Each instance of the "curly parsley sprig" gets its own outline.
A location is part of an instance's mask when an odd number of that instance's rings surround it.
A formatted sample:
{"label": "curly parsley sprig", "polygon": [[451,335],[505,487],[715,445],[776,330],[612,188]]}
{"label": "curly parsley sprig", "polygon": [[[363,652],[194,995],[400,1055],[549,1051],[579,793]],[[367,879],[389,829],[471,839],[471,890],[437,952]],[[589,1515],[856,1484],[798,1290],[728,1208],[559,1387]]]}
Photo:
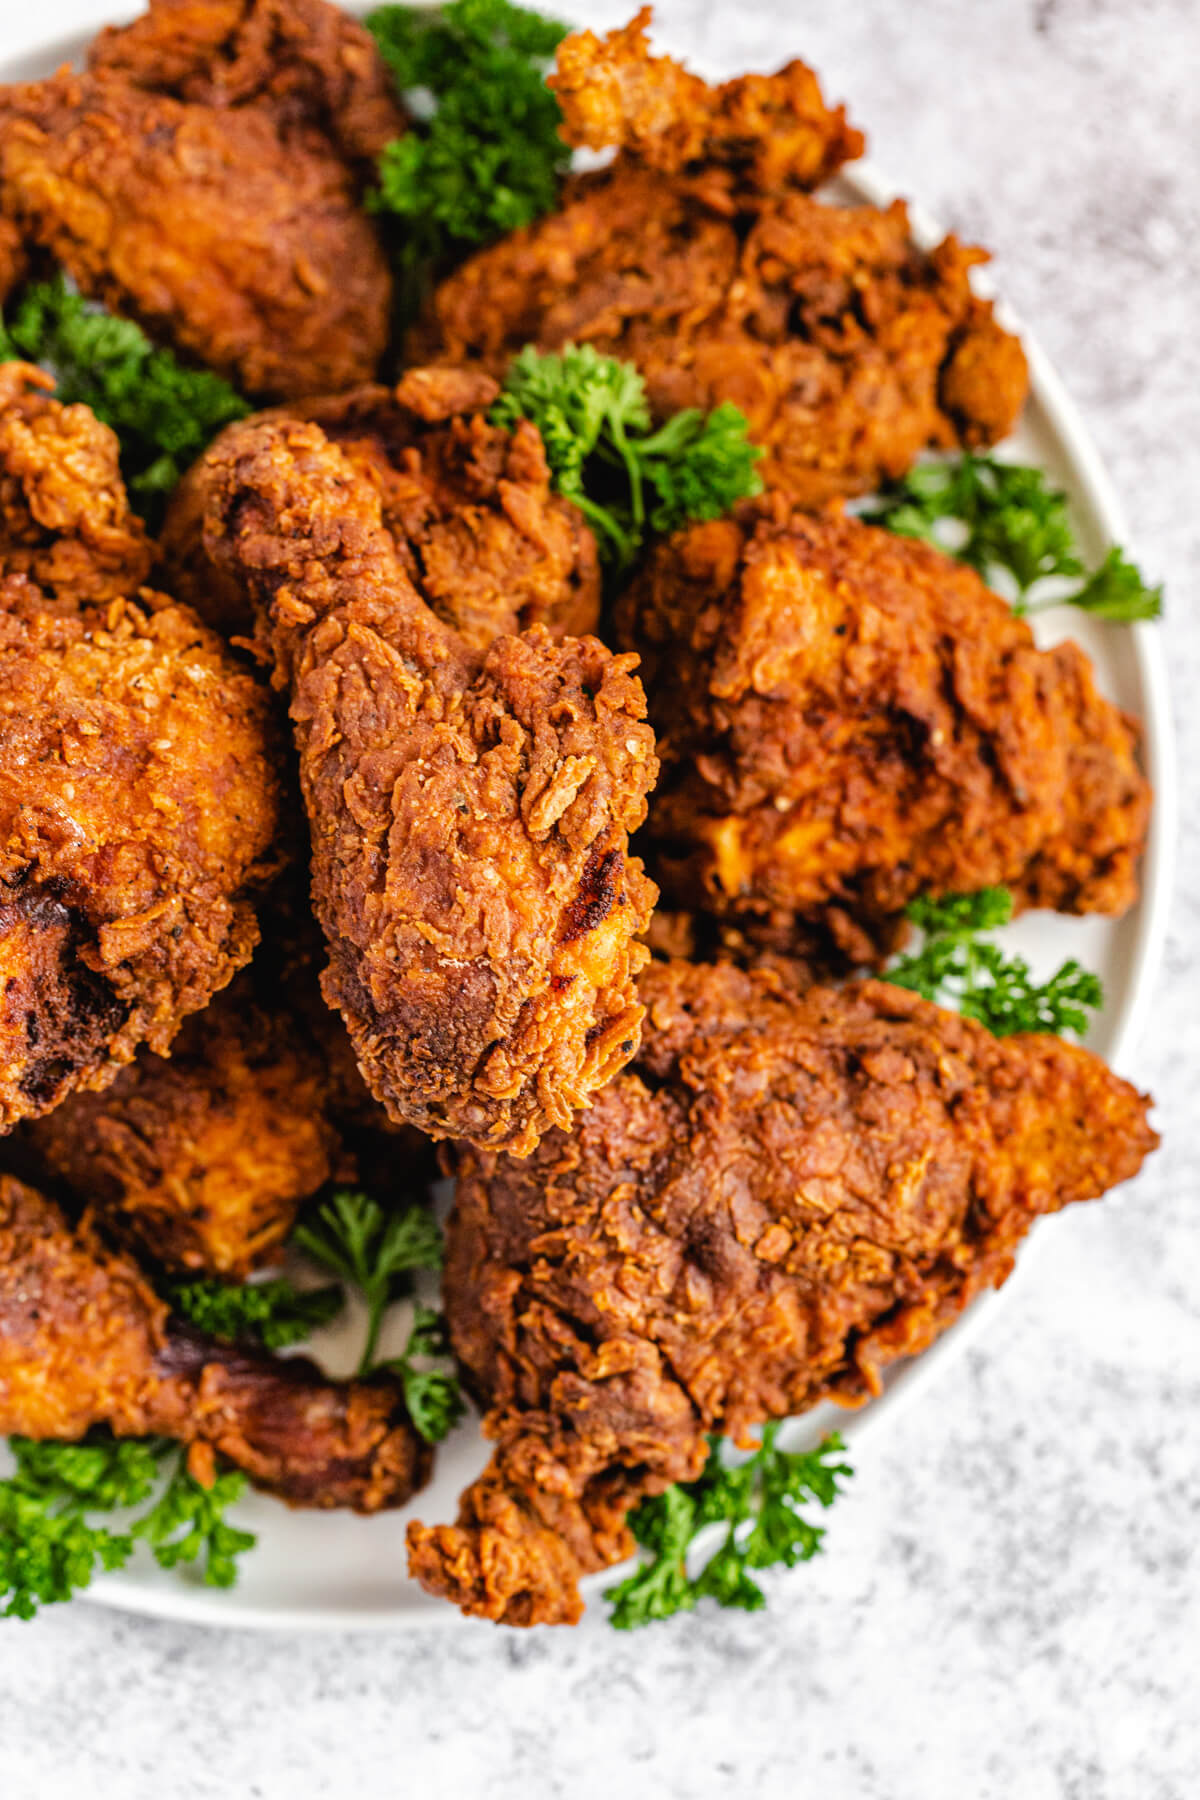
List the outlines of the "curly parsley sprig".
{"label": "curly parsley sprig", "polygon": [[365,1375],[373,1368],[385,1310],[408,1286],[407,1277],[417,1270],[441,1268],[443,1239],[436,1221],[424,1206],[415,1202],[403,1210],[387,1211],[366,1193],[338,1190],[298,1225],[291,1242],[320,1265],[360,1291],[368,1307],[368,1327],[358,1372]]}
{"label": "curly parsley sprig", "polygon": [[[1080,557],[1064,492],[1052,486],[1042,469],[969,454],[957,459],[917,463],[902,480],[884,491],[878,506],[863,516],[899,534],[923,539],[965,561],[993,586],[1010,580],[1014,591],[1014,610],[1027,614],[1066,604],[1119,623],[1158,618],[1162,610],[1162,587],[1150,587],[1121,549],[1113,547],[1089,575]],[[1085,577],[1078,587],[1065,593],[1033,599],[1030,592],[1045,579]]]}
{"label": "curly parsley sprig", "polygon": [[[237,1470],[220,1473],[211,1487],[205,1488],[188,1473],[183,1447],[167,1439],[116,1440],[101,1432],[77,1444],[8,1439],[18,1471],[0,1484],[0,1617],[33,1618],[40,1605],[62,1602],[88,1586],[97,1568],[112,1571],[127,1564],[138,1542],[145,1540],[162,1568],[203,1561],[205,1584],[227,1588],[237,1581],[237,1557],[256,1543],[254,1535],[227,1524],[225,1513],[245,1490],[245,1477]],[[93,1521],[96,1515],[140,1506],[158,1489],[151,1507],[119,1531]]]}
{"label": "curly parsley sprig", "polygon": [[225,380],[211,371],[187,367],[169,350],[155,347],[138,325],[114,316],[76,292],[61,273],[50,280],[31,283],[0,323],[0,360],[16,358],[41,364],[57,378],[56,397],[65,403],[82,402],[115,431],[121,443],[122,466],[133,503],[153,521],[183,472],[225,425],[250,413],[249,405]]}
{"label": "curly parsley sprig", "polygon": [[377,1367],[396,1375],[401,1381],[409,1414],[416,1429],[430,1443],[441,1443],[466,1410],[458,1382],[451,1369],[446,1366],[449,1348],[444,1318],[437,1310],[417,1305],[413,1325],[404,1351],[400,1357],[385,1360]]}
{"label": "curly parsley sprig", "polygon": [[163,1292],[174,1310],[204,1333],[226,1342],[255,1342],[273,1352],[298,1344],[333,1321],[344,1308],[344,1291],[338,1283],[300,1291],[285,1277],[267,1280],[240,1284],[205,1278],[171,1281]]}
{"label": "curly parsley sprig", "polygon": [[755,465],[763,452],[749,441],[747,418],[728,402],[705,415],[695,408],[679,412],[654,432],[643,378],[632,364],[599,354],[591,345],[566,345],[561,352],[545,354],[528,345],[511,363],[501,395],[489,413],[493,422],[511,429],[521,417],[531,419],[541,434],[556,489],[579,506],[595,530],[602,558],[619,573],[630,567],[649,529],[664,534],[689,521],[718,518],[739,500],[762,491]]}
{"label": "curly parsley sprig", "polygon": [[1010,922],[1014,905],[1008,889],[992,886],[974,893],[918,898],[906,909],[906,916],[922,930],[923,940],[918,951],[902,955],[886,972],[887,981],[957,1010],[1001,1037],[1019,1032],[1084,1033],[1090,1013],[1104,1004],[1101,980],[1070,958],[1045,983],[1036,982],[1025,959],[1009,954],[984,935]]}
{"label": "curly parsley sprig", "polygon": [[559,135],[561,108],[544,79],[567,26],[504,0],[453,0],[436,11],[389,4],[370,13],[366,20],[413,120],[411,130],[385,147],[378,165],[378,187],[367,197],[371,210],[394,217],[403,224],[395,253],[411,309],[419,295],[423,271],[459,257],[553,210],[572,153]]}
{"label": "curly parsley sprig", "polygon": [[[695,1482],[675,1485],[639,1506],[629,1520],[636,1539],[649,1555],[631,1575],[605,1592],[612,1604],[611,1623],[619,1629],[631,1629],[693,1608],[701,1598],[710,1597],[723,1606],[759,1611],[767,1601],[752,1572],[779,1565],[790,1567],[813,1558],[819,1551],[825,1533],[798,1509],[810,1500],[828,1509],[853,1471],[846,1462],[836,1460],[846,1446],[835,1432],[811,1452],[789,1453],[777,1447],[778,1421],[764,1425],[759,1449],[734,1465],[724,1461],[721,1438],[711,1438],[707,1466]],[[687,1562],[695,1539],[706,1526],[720,1522],[727,1525],[724,1541],[694,1577]]]}

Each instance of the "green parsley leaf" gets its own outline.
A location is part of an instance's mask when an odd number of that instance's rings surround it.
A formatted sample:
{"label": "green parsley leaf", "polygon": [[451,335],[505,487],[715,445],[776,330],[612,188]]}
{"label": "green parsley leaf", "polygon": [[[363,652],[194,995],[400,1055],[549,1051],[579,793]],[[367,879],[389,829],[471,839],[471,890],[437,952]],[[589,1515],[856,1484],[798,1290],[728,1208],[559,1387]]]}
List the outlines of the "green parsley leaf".
{"label": "green parsley leaf", "polygon": [[397,1375],[401,1381],[409,1414],[416,1429],[430,1444],[442,1441],[465,1411],[459,1383],[452,1370],[422,1366],[432,1360],[445,1360],[449,1352],[444,1318],[437,1310],[419,1306],[415,1310],[414,1321],[404,1353],[377,1366]]}
{"label": "green parsley leaf", "polygon": [[[845,1448],[840,1436],[832,1433],[814,1452],[788,1453],[777,1446],[779,1422],[765,1424],[759,1448],[739,1464],[728,1465],[723,1461],[722,1440],[712,1437],[707,1465],[696,1482],[676,1485],[642,1504],[631,1514],[630,1525],[640,1545],[651,1554],[634,1573],[605,1592],[612,1605],[611,1623],[619,1629],[631,1629],[694,1607],[700,1598],[711,1598],[724,1606],[759,1611],[767,1601],[750,1571],[806,1561],[818,1553],[825,1533],[798,1510],[809,1499],[829,1508],[852,1472],[847,1463],[833,1461]],[[695,1577],[688,1575],[688,1554],[699,1531],[716,1522],[727,1523],[726,1538]]]}
{"label": "green parsley leaf", "polygon": [[958,459],[917,463],[902,480],[885,490],[878,506],[863,517],[902,535],[923,539],[969,563],[993,587],[1009,578],[1015,590],[1014,609],[1021,613],[1071,604],[1118,623],[1157,617],[1162,611],[1162,588],[1150,588],[1121,550],[1113,548],[1077,590],[1031,602],[1030,591],[1045,579],[1085,576],[1071,524],[1066,493],[1051,485],[1044,472],[1034,467],[968,454]]}
{"label": "green parsley leaf", "polygon": [[166,1288],[165,1295],[176,1312],[206,1334],[228,1342],[257,1342],[273,1352],[299,1343],[336,1318],[344,1307],[344,1293],[338,1283],[301,1292],[285,1277],[258,1282],[233,1284],[210,1279],[175,1281]]}
{"label": "green parsley leaf", "polygon": [[530,419],[541,433],[556,490],[579,506],[595,530],[602,558],[620,575],[632,564],[649,528],[666,533],[689,521],[719,517],[739,500],[762,491],[755,465],[762,451],[748,441],[746,417],[732,404],[722,404],[706,417],[695,408],[679,412],[653,433],[643,378],[632,364],[599,354],[591,345],[568,345],[560,352],[543,355],[529,345],[511,363],[501,395],[489,413],[492,422],[511,429],[521,417]]}
{"label": "green parsley leaf", "polygon": [[553,209],[572,152],[559,136],[561,109],[544,76],[568,27],[504,0],[454,0],[435,11],[391,4],[371,12],[366,20],[414,122],[407,134],[386,146],[379,161],[378,186],[368,197],[369,207],[403,222],[397,256],[411,308],[419,296],[423,272],[532,221]]}
{"label": "green parsley leaf", "polygon": [[987,888],[976,893],[917,898],[906,910],[906,916],[922,930],[923,940],[919,951],[902,955],[886,972],[887,981],[962,1012],[1000,1037],[1019,1032],[1061,1033],[1086,1031],[1090,1013],[1103,1005],[1103,987],[1098,977],[1070,958],[1046,982],[1036,983],[1025,959],[1007,954],[983,935],[1007,923],[1012,915],[1012,897],[1005,888]]}
{"label": "green parsley leaf", "polygon": [[315,1261],[361,1291],[368,1308],[368,1329],[358,1373],[365,1374],[373,1367],[381,1326],[387,1307],[403,1289],[403,1278],[414,1270],[440,1268],[442,1259],[442,1238],[437,1222],[423,1206],[415,1202],[402,1211],[388,1212],[366,1193],[338,1190],[297,1227],[291,1242]]}
{"label": "green parsley leaf", "polygon": [[1146,585],[1137,567],[1129,561],[1120,547],[1112,547],[1102,562],[1067,602],[1099,617],[1123,623],[1139,620],[1152,620],[1160,617],[1163,609],[1163,590],[1161,585],[1151,588]]}
{"label": "green parsley leaf", "polygon": [[[37,1442],[16,1436],[8,1440],[18,1471],[0,1485],[0,1616],[30,1619],[41,1605],[65,1601],[88,1586],[97,1568],[113,1571],[127,1563],[139,1538],[146,1540],[163,1568],[205,1559],[204,1579],[207,1585],[231,1586],[237,1578],[236,1557],[255,1543],[253,1535],[226,1524],[223,1513],[244,1492],[245,1478],[239,1472],[223,1472],[208,1491],[188,1475],[183,1448],[167,1439],[117,1440],[98,1432],[80,1443]],[[89,1516],[139,1506],[154,1492],[169,1469],[168,1483],[148,1511],[120,1532],[91,1522]]]}
{"label": "green parsley leaf", "polygon": [[122,465],[132,501],[154,523],[165,499],[183,473],[224,425],[248,415],[249,405],[225,380],[210,371],[187,367],[169,350],[156,348],[137,324],[117,318],[78,294],[62,275],[27,286],[9,317],[0,319],[0,359],[16,358],[41,364],[57,378],[57,398],[66,403],[82,402],[115,431],[121,443]]}
{"label": "green parsley leaf", "polygon": [[237,1556],[255,1546],[255,1535],[227,1524],[224,1511],[245,1493],[248,1478],[239,1470],[227,1470],[219,1474],[209,1489],[191,1478],[182,1454],[165,1490],[152,1509],[132,1526],[133,1537],[146,1539],[161,1567],[168,1570],[204,1558],[204,1584],[227,1589],[237,1583]]}

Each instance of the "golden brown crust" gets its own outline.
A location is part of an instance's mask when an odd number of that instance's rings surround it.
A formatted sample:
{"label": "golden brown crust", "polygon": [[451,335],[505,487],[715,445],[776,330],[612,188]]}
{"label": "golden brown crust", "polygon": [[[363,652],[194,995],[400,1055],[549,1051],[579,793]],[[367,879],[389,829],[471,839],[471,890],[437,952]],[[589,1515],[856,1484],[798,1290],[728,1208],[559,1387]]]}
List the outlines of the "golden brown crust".
{"label": "golden brown crust", "polygon": [[0,1127],[47,1110],[75,1087],[104,1087],[143,1042],[163,1053],[184,1017],[202,1006],[248,959],[258,934],[251,900],[271,867],[278,812],[277,754],[268,696],[191,613],[153,596],[154,611],[115,599],[96,624],[86,615],[55,616],[22,577],[0,583],[0,953],[6,986],[0,1025]]}
{"label": "golden brown crust", "polygon": [[990,303],[972,294],[968,272],[987,255],[948,238],[928,255],[915,247],[905,207],[831,206],[812,198],[809,191],[863,146],[841,111],[826,108],[813,72],[796,62],[773,76],[747,76],[714,88],[646,49],[645,12],[603,41],[587,31],[563,42],[553,83],[564,107],[568,142],[620,148],[611,167],[567,181],[560,209],[471,258],[437,289],[407,344],[411,360],[477,361],[498,376],[526,342],[550,352],[580,341],[638,365],[656,418],[731,401],[746,413],[765,479],[808,507],[898,477],[927,445],[990,443],[1010,430],[1023,404],[1028,377],[1021,345],[996,323]]}
{"label": "golden brown crust", "polygon": [[364,176],[373,176],[375,160],[387,143],[404,132],[406,119],[371,33],[338,6],[323,0],[151,0],[147,11],[127,26],[104,28],[89,47],[89,69],[194,104],[226,110],[267,102],[286,129],[317,128],[331,140],[349,163],[361,166]]}
{"label": "golden brown crust", "polygon": [[632,664],[588,638],[555,645],[541,626],[474,652],[425,607],[382,520],[378,493],[315,425],[276,422],[247,425],[211,453],[213,478],[205,531],[209,553],[251,585],[260,616],[259,639],[289,691],[313,846],[313,898],[331,950],[323,991],[343,1013],[367,1084],[393,1115],[437,1136],[466,1137],[526,1152],[550,1123],[563,1122],[634,1053],[640,1014],[631,979],[646,954],[633,940],[648,920],[654,891],[627,850],[628,834],[640,824],[657,765]]}
{"label": "golden brown crust", "polygon": [[728,182],[730,198],[744,187],[762,193],[790,185],[813,189],[864,150],[863,135],[847,123],[844,107],[827,108],[814,72],[797,60],[770,76],[749,74],[713,88],[669,58],[650,55],[646,32],[652,9],[644,6],[629,24],[600,38],[590,30],[572,34],[561,44],[549,85],[556,93],[564,114],[562,134],[569,144],[594,150],[621,149],[658,174],[675,175],[701,165]]}
{"label": "golden brown crust", "polygon": [[0,576],[27,575],[49,598],[89,604],[135,594],[149,576],[153,552],[142,521],[131,511],[120,472],[118,442],[114,433],[82,405],[64,406],[52,398],[55,379],[39,368],[18,362],[0,363]]}
{"label": "golden brown crust", "polygon": [[928,1345],[982,1287],[1002,1282],[1033,1219],[1130,1178],[1155,1143],[1144,1098],[1085,1051],[1050,1036],[996,1040],[977,1025],[877,981],[795,994],[770,973],[655,962],[639,982],[649,1016],[639,1060],[601,1093],[570,1135],[551,1132],[527,1161],[463,1150],[448,1237],[445,1300],[455,1351],[487,1412],[484,1429],[497,1443],[492,1465],[464,1496],[457,1526],[409,1527],[410,1569],[425,1586],[475,1614],[515,1624],[570,1621],[579,1614],[578,1575],[617,1560],[632,1548],[623,1516],[639,1498],[698,1473],[712,1429],[743,1439],[755,1422],[803,1410],[825,1396],[853,1405],[878,1390],[883,1367]]}
{"label": "golden brown crust", "polygon": [[[309,399],[260,415],[263,420],[301,419],[316,423],[379,494],[382,518],[407,571],[432,610],[473,648],[483,649],[494,637],[543,623],[555,639],[593,632],[600,612],[600,572],[594,537],[575,507],[552,493],[544,451],[536,430],[523,421],[513,433],[488,424],[485,415],[499,388],[488,376],[467,369],[410,369],[394,390],[368,385],[345,394]],[[253,631],[253,604],[244,584],[204,554],[203,519],[218,452],[194,465],[173,495],[161,541],[164,582],[216,628],[231,636]]]}
{"label": "golden brown crust", "polygon": [[967,567],[934,549],[834,513],[813,519],[773,497],[733,518],[695,527],[656,547],[618,606],[618,642],[642,655],[663,768],[649,824],[663,887],[680,902],[759,926],[825,928],[852,958],[887,952],[899,913],[916,894],[1009,885],[1020,904],[1116,915],[1134,903],[1151,793],[1138,765],[1139,727],[1098,693],[1088,659],[1072,642],[1039,652],[1028,626]]}
{"label": "golden brown crust", "polygon": [[764,198],[749,223],[709,208],[689,185],[619,160],[613,168],[569,183],[561,210],[470,259],[438,288],[408,343],[413,359],[477,359],[498,375],[527,341],[549,352],[578,341],[638,365],[655,417],[731,401],[746,413],[752,438],[765,449],[763,477],[807,507],[841,494],[865,492],[903,473],[926,445],[987,444],[1010,431],[1024,401],[1027,379],[1023,352],[970,290],[969,271],[984,255],[949,238],[929,256],[912,244],[905,205],[833,207],[799,193]]}
{"label": "golden brown crust", "polygon": [[329,1114],[329,1085],[323,1060],[286,1010],[268,1011],[256,998],[252,972],[246,972],[200,1013],[185,1021],[167,1059],[144,1051],[103,1094],[77,1094],[29,1127],[28,1140],[48,1171],[99,1212],[108,1227],[168,1268],[239,1278],[273,1257],[292,1228],[300,1204],[331,1178],[340,1142]]}
{"label": "golden brown crust", "polygon": [[253,1481],[297,1505],[347,1506],[366,1513],[402,1504],[427,1480],[432,1456],[407,1419],[398,1385],[383,1378],[370,1383],[330,1381],[307,1359],[282,1360],[215,1343],[170,1318],[131,1260],[108,1251],[88,1225],[72,1233],[59,1209],[32,1188],[0,1176],[0,1433],[71,1440],[102,1424],[119,1436],[159,1434],[216,1450],[247,1471]]}
{"label": "golden brown crust", "polygon": [[0,207],[30,241],[53,255],[86,293],[224,375],[249,393],[272,397],[349,385],[372,377],[388,339],[392,281],[375,228],[359,204],[357,178],[330,143],[312,128],[292,130],[268,102],[231,108],[193,104],[109,76],[62,71],[45,82],[8,87],[0,96]]}
{"label": "golden brown crust", "polygon": [[143,1043],[163,1053],[186,1015],[201,1008],[248,959],[258,934],[252,901],[275,864],[279,822],[278,737],[268,693],[189,611],[139,585],[151,554],[142,528],[129,512],[117,467],[115,439],[87,411],[49,399],[41,373],[10,363],[0,368],[0,993],[0,1131],[50,1108],[77,1087],[104,1087]]}

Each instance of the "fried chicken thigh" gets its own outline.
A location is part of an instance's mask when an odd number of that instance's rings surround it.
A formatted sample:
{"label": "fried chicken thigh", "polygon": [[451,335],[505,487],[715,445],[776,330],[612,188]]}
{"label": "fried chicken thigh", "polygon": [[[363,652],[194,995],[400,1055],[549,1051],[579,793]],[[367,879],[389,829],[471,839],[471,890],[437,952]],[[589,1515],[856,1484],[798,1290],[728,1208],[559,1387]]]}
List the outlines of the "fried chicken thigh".
{"label": "fried chicken thigh", "polygon": [[634,1053],[641,1015],[631,979],[646,954],[634,940],[648,919],[655,892],[626,850],[657,768],[633,658],[613,656],[591,637],[555,643],[542,625],[479,649],[437,619],[412,582],[413,547],[384,529],[379,489],[314,424],[276,420],[229,431],[209,456],[205,541],[209,555],[253,593],[261,649],[289,694],[313,850],[313,898],[331,952],[323,992],[343,1012],[367,1085],[392,1114],[438,1137],[454,1136],[527,1152],[547,1126],[564,1123]]}
{"label": "fried chicken thigh", "polygon": [[210,1466],[213,1450],[227,1457],[260,1485],[296,1505],[351,1508],[367,1513],[403,1504],[428,1478],[432,1454],[408,1420],[399,1386],[390,1380],[330,1381],[306,1358],[279,1359],[214,1342],[169,1316],[132,1261],[109,1251],[87,1223],[73,1232],[59,1209],[41,1194],[9,1177],[0,1177],[0,1433],[73,1441],[100,1424],[119,1437],[158,1434],[187,1443],[198,1474]]}
{"label": "fried chicken thigh", "polygon": [[276,397],[347,385],[373,376],[390,332],[391,278],[377,231],[359,201],[374,152],[405,125],[369,33],[323,0],[155,0],[149,15],[125,30],[102,33],[85,74],[64,69],[48,80],[0,89],[0,210],[30,243],[54,255],[84,292],[255,394]]}
{"label": "fried chicken thigh", "polygon": [[[432,610],[473,648],[484,650],[493,638],[543,623],[556,640],[595,630],[600,610],[599,564],[594,538],[576,508],[553,494],[541,439],[526,423],[511,432],[488,424],[485,413],[499,392],[496,382],[476,371],[411,369],[393,390],[367,385],[344,395],[310,399],[260,416],[265,419],[306,419],[316,424],[378,492],[383,521],[410,576]],[[245,582],[215,565],[203,548],[203,520],[216,460],[208,456],[194,465],[173,496],[161,543],[165,582],[216,628],[231,636],[253,631],[253,604]]]}
{"label": "fried chicken thigh", "polygon": [[625,1516],[638,1499],[700,1473],[710,1430],[745,1440],[755,1422],[800,1411],[829,1396],[851,1406],[878,1391],[884,1366],[926,1347],[982,1288],[1003,1282],[1034,1219],[1131,1178],[1157,1141],[1146,1120],[1147,1101],[1088,1052],[1048,1035],[995,1039],[976,1024],[880,982],[791,993],[774,974],[685,964],[652,964],[639,984],[649,1014],[639,1059],[602,1092],[571,1134],[550,1132],[527,1161],[466,1150],[448,1232],[445,1301],[454,1349],[486,1412],[485,1431],[497,1444],[490,1467],[464,1494],[456,1526],[409,1526],[410,1569],[426,1588],[474,1614],[517,1625],[574,1621],[581,1609],[577,1579],[632,1552]]}
{"label": "fried chicken thigh", "polygon": [[731,401],[745,411],[753,440],[764,447],[763,477],[804,505],[871,489],[903,472],[926,445],[987,444],[1009,432],[1024,402],[1028,374],[1020,344],[995,322],[991,305],[971,293],[970,269],[986,255],[949,237],[928,255],[913,244],[905,208],[825,205],[806,192],[862,147],[840,113],[825,110],[812,73],[795,63],[775,77],[746,77],[713,90],[663,59],[647,59],[642,16],[603,44],[587,32],[562,44],[556,84],[566,112],[565,134],[572,143],[622,146],[612,165],[568,182],[561,209],[474,256],[440,286],[408,343],[413,360],[478,360],[499,375],[527,341],[549,351],[579,341],[638,365],[656,417]]}
{"label": "fried chicken thigh", "polygon": [[115,439],[81,408],[62,408],[44,396],[41,372],[8,365],[0,379],[0,1129],[50,1108],[76,1087],[104,1087],[143,1042],[163,1053],[186,1015],[199,1009],[247,961],[258,934],[252,901],[271,869],[279,816],[278,749],[268,694],[191,612],[144,588],[136,601],[118,590],[143,572],[148,552],[139,527],[129,518],[116,472]]}
{"label": "fried chicken thigh", "polygon": [[1118,915],[1134,902],[1152,795],[1138,765],[1138,725],[1098,693],[1089,660],[1072,641],[1039,651],[1028,626],[968,568],[938,550],[835,513],[811,518],[771,496],[732,519],[696,526],[657,546],[618,606],[618,640],[641,653],[664,772],[649,814],[655,871],[670,897],[790,941],[815,928],[853,961],[871,961],[888,948],[900,914],[914,895],[1008,885],[1019,905]]}

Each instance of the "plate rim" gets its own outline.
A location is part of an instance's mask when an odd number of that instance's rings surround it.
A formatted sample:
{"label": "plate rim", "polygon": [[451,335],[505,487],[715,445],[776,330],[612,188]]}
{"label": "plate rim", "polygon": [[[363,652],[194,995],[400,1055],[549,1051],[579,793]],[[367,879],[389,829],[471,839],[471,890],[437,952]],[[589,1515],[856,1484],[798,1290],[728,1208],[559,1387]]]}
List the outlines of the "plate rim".
{"label": "plate rim", "polygon": [[[1144,857],[1127,994],[1106,1060],[1116,1069],[1129,1064],[1143,1032],[1165,948],[1173,894],[1178,811],[1178,772],[1162,623],[1140,622],[1126,628],[1144,697],[1142,759],[1153,784],[1154,800]],[[157,1587],[120,1572],[99,1577],[76,1598],[102,1608],[160,1620],[225,1629],[292,1632],[385,1631],[428,1629],[498,1629],[423,1596],[398,1607],[392,1602],[376,1609],[343,1606],[224,1604],[225,1591],[184,1584]],[[1019,333],[1030,369],[1030,390],[1070,467],[1072,498],[1089,511],[1103,537],[1132,550],[1122,504],[1081,412],[1037,338],[985,277],[976,279],[977,290],[995,298],[1006,325]],[[981,1295],[929,1349],[897,1371],[884,1394],[860,1411],[847,1412],[843,1434],[854,1449],[893,1426],[993,1324],[1048,1226],[1044,1220],[1023,1248],[1015,1269],[1002,1288]],[[67,0],[47,41],[44,22],[28,21],[4,42],[0,68],[27,57],[64,59],[79,51],[78,31],[96,28],[97,0]],[[872,205],[885,205],[903,195],[875,163],[867,158],[839,172],[839,180]],[[944,235],[922,206],[908,202],[915,240],[928,248]],[[103,10],[118,21],[141,9],[123,0]]]}

